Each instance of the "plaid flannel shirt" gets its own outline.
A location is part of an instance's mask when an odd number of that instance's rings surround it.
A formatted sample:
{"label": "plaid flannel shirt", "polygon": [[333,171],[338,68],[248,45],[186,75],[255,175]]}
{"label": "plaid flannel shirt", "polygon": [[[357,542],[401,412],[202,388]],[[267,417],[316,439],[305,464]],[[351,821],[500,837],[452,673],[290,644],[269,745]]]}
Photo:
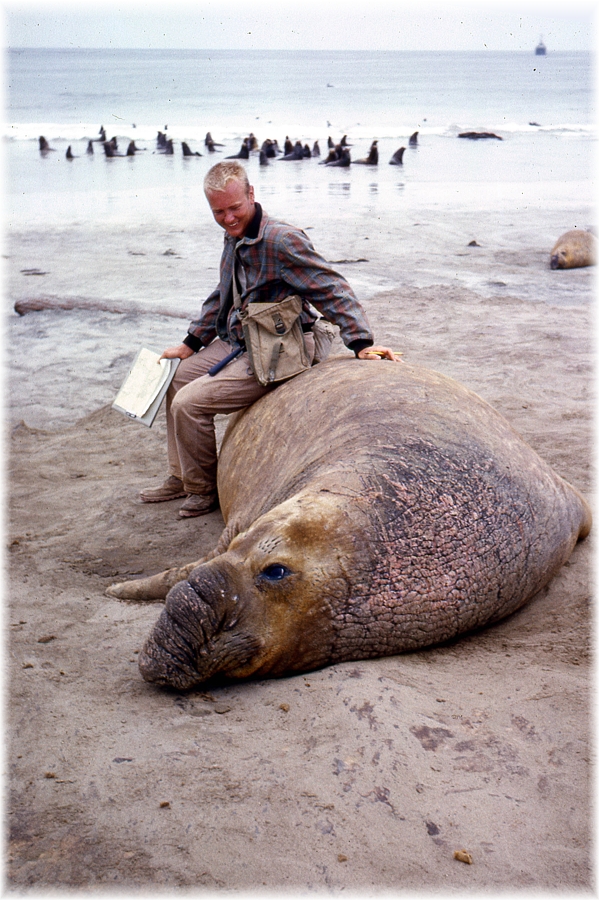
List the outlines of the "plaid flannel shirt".
{"label": "plaid flannel shirt", "polygon": [[232,304],[231,292],[235,258],[243,309],[250,302],[278,302],[295,293],[303,299],[301,322],[306,327],[316,320],[310,308],[310,303],[328,320],[339,327],[342,340],[348,346],[357,341],[361,342],[359,347],[373,344],[373,335],[365,314],[350,286],[314,249],[307,235],[298,228],[272,219],[263,210],[258,233],[255,238],[243,237],[240,241],[226,234],[220,266],[220,283],[204,302],[199,318],[191,323],[187,334],[193,338],[189,343],[207,345],[217,336],[228,342],[241,343],[243,339],[241,324]]}

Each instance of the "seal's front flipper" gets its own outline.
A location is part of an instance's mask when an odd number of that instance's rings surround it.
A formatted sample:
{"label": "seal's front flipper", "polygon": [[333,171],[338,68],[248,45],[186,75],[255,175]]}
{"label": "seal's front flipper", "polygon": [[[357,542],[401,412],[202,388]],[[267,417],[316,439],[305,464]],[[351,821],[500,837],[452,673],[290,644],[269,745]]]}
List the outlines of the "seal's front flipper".
{"label": "seal's front flipper", "polygon": [[109,586],[105,591],[106,595],[122,600],[147,601],[164,600],[172,587],[177,583],[187,578],[188,574],[205,560],[202,559],[181,567],[174,567],[148,577],[114,584]]}

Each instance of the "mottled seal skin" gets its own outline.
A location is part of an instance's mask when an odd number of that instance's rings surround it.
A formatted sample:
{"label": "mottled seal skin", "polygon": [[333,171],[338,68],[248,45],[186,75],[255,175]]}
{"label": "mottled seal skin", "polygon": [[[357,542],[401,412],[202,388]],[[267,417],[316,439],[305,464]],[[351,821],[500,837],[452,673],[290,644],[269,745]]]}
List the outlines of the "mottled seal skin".
{"label": "mottled seal skin", "polygon": [[552,269],[566,269],[596,265],[597,261],[597,239],[593,233],[577,229],[573,229],[563,234],[557,241],[550,254],[550,265]]}
{"label": "mottled seal skin", "polygon": [[200,566],[171,571],[171,577],[189,576],[170,590],[164,608],[138,659],[145,680],[184,689],[218,674],[231,678],[284,675],[343,661],[386,656],[439,643],[502,618],[520,607],[547,583],[568,558],[578,538],[586,536],[591,526],[590,510],[582,496],[550,468],[489,405],[471,391],[439,373],[408,364],[337,358],[320,364],[270,393],[239,415],[224,437],[219,464],[219,495],[226,528],[213,554]]}

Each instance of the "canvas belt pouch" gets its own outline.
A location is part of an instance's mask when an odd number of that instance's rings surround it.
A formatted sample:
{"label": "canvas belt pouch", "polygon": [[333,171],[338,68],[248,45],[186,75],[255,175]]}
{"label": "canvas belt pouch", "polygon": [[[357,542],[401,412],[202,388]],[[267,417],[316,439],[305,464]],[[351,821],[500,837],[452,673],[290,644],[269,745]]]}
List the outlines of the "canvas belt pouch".
{"label": "canvas belt pouch", "polygon": [[237,278],[237,262],[235,263],[232,284],[233,304],[237,311],[241,322],[245,345],[253,373],[260,384],[264,386],[271,385],[290,378],[311,366],[306,350],[299,316],[302,310],[302,301],[299,296],[293,295],[275,303],[251,302],[243,309]]}
{"label": "canvas belt pouch", "polygon": [[269,385],[291,378],[311,366],[306,350],[299,317],[302,310],[302,300],[298,295],[292,295],[279,302],[271,303],[252,302],[239,312],[247,351],[254,375],[261,385]]}
{"label": "canvas belt pouch", "polygon": [[322,317],[313,323],[312,332],[314,338],[315,350],[313,361],[313,365],[323,361],[329,356],[333,342],[337,333],[337,328]]}

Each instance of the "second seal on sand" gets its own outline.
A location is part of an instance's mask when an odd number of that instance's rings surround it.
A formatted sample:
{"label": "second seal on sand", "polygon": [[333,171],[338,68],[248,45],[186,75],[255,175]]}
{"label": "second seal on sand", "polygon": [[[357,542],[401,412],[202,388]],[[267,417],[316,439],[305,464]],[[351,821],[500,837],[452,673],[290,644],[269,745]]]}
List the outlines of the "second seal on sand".
{"label": "second seal on sand", "polygon": [[557,241],[550,254],[550,265],[552,269],[565,269],[595,265],[597,261],[597,238],[591,232],[577,229],[573,229],[563,234]]}

